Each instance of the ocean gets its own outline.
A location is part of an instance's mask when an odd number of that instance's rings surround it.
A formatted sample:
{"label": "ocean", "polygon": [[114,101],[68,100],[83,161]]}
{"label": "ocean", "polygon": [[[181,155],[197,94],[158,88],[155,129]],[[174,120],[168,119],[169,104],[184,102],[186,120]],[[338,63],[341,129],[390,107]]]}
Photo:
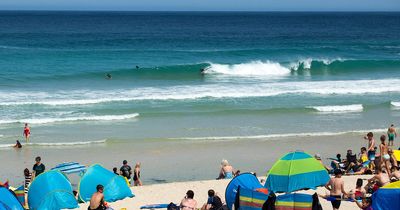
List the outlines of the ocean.
{"label": "ocean", "polygon": [[[330,134],[388,128],[391,123],[398,124],[400,110],[400,13],[278,13],[209,12],[25,12],[1,11],[0,19],[0,147],[7,148],[22,136],[23,123],[29,123],[32,128],[31,144],[41,146],[87,144],[120,141],[185,139],[200,140],[254,138],[265,137]],[[108,73],[113,79],[105,79]]]}

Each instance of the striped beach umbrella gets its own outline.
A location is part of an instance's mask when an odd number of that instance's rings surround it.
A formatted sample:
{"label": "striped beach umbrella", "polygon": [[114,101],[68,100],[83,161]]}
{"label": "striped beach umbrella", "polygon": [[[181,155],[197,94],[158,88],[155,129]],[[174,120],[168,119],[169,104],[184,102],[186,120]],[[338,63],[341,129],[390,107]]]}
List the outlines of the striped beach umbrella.
{"label": "striped beach umbrella", "polygon": [[59,164],[55,167],[50,170],[57,170],[62,172],[66,174],[68,174],[84,172],[86,171],[86,166],[80,164],[76,162],[65,162],[67,163],[63,163]]}
{"label": "striped beach umbrella", "polygon": [[298,190],[307,189],[314,189],[319,186],[324,186],[328,182],[330,178],[327,172],[324,167],[320,162],[310,155],[301,151],[295,151],[297,152],[292,152],[285,155],[274,164],[270,170],[266,181],[265,186],[269,191],[276,192],[293,192]]}

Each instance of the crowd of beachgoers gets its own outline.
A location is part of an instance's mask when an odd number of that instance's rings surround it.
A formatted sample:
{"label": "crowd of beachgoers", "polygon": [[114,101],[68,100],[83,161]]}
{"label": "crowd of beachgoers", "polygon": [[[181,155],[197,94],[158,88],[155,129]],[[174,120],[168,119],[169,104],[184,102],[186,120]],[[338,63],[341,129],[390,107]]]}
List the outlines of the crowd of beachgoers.
{"label": "crowd of beachgoers", "polygon": [[[339,208],[342,200],[350,199],[356,203],[359,208],[370,210],[372,203],[371,194],[380,188],[392,182],[400,180],[399,161],[394,153],[394,142],[397,136],[396,128],[392,125],[388,128],[387,133],[379,136],[380,144],[376,141],[372,132],[367,133],[364,138],[367,142],[366,147],[361,147],[358,155],[354,153],[352,149],[348,149],[346,153],[346,157],[342,158],[341,154],[337,154],[335,158],[328,158],[330,165],[324,164],[320,154],[314,154],[315,159],[321,162],[329,174],[333,175],[325,187],[329,192],[329,194],[319,196],[326,199],[329,197],[334,210]],[[129,165],[127,160],[123,160],[120,168],[115,167],[111,170],[117,175],[125,177],[130,186],[142,186],[140,162],[136,163],[134,169]],[[45,166],[41,161],[41,157],[36,157],[35,162],[31,172],[27,167],[23,171],[25,179],[24,183],[25,201],[27,205],[27,195],[29,186],[33,179],[47,170]],[[104,202],[103,186],[98,184],[97,188],[90,201],[89,209],[111,209],[106,202]],[[213,189],[209,189],[207,193],[209,198],[206,204],[201,205],[201,209],[220,209],[224,208],[224,201],[216,193]],[[217,179],[231,179],[240,174],[240,170],[237,170],[225,159],[221,161],[221,167]],[[196,209],[200,206],[194,198],[194,191],[188,190],[183,200],[176,206],[171,204],[168,208],[172,209],[180,207],[180,209]],[[344,182],[342,178],[343,175],[369,175],[372,177],[368,179],[358,178],[355,184],[355,188],[349,191],[345,191]],[[26,123],[24,130],[24,134],[27,142],[29,140],[30,128]],[[21,148],[22,146],[18,140],[15,148]],[[8,182],[4,183],[0,182],[0,186],[4,186],[8,187]],[[265,182],[265,179],[261,179],[261,183]]]}

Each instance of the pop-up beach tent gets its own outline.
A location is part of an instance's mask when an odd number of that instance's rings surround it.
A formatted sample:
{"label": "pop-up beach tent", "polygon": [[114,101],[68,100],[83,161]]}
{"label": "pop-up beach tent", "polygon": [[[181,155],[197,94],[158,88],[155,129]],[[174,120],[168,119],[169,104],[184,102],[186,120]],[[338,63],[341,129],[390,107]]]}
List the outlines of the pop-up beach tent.
{"label": "pop-up beach tent", "polygon": [[324,167],[320,162],[310,155],[304,152],[300,151],[295,151],[297,152],[292,152],[285,155],[276,162],[272,167],[268,174],[265,186],[269,191],[277,193],[281,192],[288,193],[304,189],[314,189],[319,186],[324,186],[328,182],[330,178],[327,172]]}
{"label": "pop-up beach tent", "polygon": [[104,200],[108,202],[112,202],[123,199],[127,197],[132,197],[134,196],[131,191],[124,177],[117,175],[110,171],[97,164],[90,166],[82,177],[79,184],[79,193],[81,200],[85,201],[89,201],[91,197],[96,191],[96,187],[100,184],[104,186]]}
{"label": "pop-up beach tent", "polygon": [[28,193],[28,198],[29,208],[35,210],[39,209],[42,210],[68,209],[78,208],[78,203],[74,196],[72,191],[72,187],[69,181],[65,175],[58,171],[49,171],[39,175],[39,176],[34,179],[30,186]]}
{"label": "pop-up beach tent", "polygon": [[372,195],[372,204],[373,202],[372,208],[375,210],[389,210],[400,209],[400,181],[397,181],[380,188]]}
{"label": "pop-up beach tent", "polygon": [[246,191],[246,195],[253,195],[248,191],[255,191],[258,189],[262,189],[265,193],[265,189],[260,183],[256,176],[251,173],[243,173],[233,178],[226,187],[225,198],[228,209],[232,210],[232,207],[235,202],[239,188],[244,190],[242,192]]}
{"label": "pop-up beach tent", "polygon": [[17,199],[14,193],[12,192],[8,189],[4,187],[0,187],[0,210],[24,210],[24,209],[21,204]]}

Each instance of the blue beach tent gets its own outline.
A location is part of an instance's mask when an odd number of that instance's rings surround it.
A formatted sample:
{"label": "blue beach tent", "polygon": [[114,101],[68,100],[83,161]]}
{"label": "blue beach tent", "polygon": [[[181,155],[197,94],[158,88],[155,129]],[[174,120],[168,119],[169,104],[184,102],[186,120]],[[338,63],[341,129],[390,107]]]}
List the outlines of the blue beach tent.
{"label": "blue beach tent", "polygon": [[4,187],[0,187],[0,210],[22,210],[24,209],[21,204],[13,193],[8,189]]}
{"label": "blue beach tent", "polygon": [[389,210],[400,209],[400,181],[397,181],[380,188],[372,195],[372,206],[373,210]]}
{"label": "blue beach tent", "polygon": [[95,164],[88,168],[84,175],[82,177],[79,184],[79,193],[81,200],[85,201],[89,201],[91,197],[96,191],[96,186],[100,184],[104,186],[104,197],[105,201],[109,202],[113,202],[119,200],[121,200],[127,197],[132,197],[134,196],[131,191],[124,177],[117,175],[110,171],[97,164]]}
{"label": "blue beach tent", "polygon": [[260,183],[257,177],[250,173],[243,173],[233,178],[226,187],[225,198],[228,209],[230,209],[231,210],[234,203],[237,195],[238,189],[240,186],[240,189],[254,190],[262,188],[264,188]]}
{"label": "blue beach tent", "polygon": [[80,164],[76,162],[65,162],[67,163],[63,163],[59,164],[55,167],[50,170],[58,170],[66,174],[78,173],[82,173],[86,171],[86,167],[85,166]]}
{"label": "blue beach tent", "polygon": [[49,171],[39,175],[39,176],[34,179],[30,186],[28,193],[28,201],[30,209],[37,210],[44,210],[65,209],[69,209],[78,208],[78,203],[74,196],[72,191],[72,187],[69,181],[65,175],[58,171]]}

